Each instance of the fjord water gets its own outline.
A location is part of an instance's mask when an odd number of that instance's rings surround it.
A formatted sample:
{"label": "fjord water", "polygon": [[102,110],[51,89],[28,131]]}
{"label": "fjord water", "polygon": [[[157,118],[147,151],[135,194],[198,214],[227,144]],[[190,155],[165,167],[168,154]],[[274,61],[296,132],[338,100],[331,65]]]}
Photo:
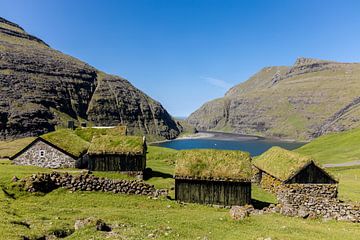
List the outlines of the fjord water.
{"label": "fjord water", "polygon": [[256,156],[261,154],[273,146],[279,146],[286,149],[291,150],[298,148],[305,144],[302,142],[284,141],[274,139],[258,138],[260,137],[242,135],[226,133],[202,132],[211,134],[212,136],[202,138],[184,139],[179,139],[157,143],[152,144],[152,145],[180,150],[189,149],[213,149],[234,150],[238,150],[245,151],[249,152],[252,156]]}

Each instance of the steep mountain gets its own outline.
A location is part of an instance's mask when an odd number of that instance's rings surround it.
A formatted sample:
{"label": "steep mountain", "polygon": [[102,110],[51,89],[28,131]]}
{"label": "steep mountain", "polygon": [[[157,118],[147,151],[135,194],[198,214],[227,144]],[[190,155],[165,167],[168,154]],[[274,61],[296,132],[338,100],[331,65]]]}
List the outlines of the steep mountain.
{"label": "steep mountain", "polygon": [[157,135],[169,139],[176,137],[179,133],[179,128],[167,111],[157,102],[136,88],[128,81],[120,77],[106,74],[77,59],[50,48],[45,42],[27,33],[19,26],[0,17],[0,139],[39,135],[54,130],[56,126],[63,125],[69,120],[86,121],[90,124],[103,125],[112,125],[123,124],[129,127],[130,132]]}
{"label": "steep mountain", "polygon": [[305,58],[298,58],[293,66],[283,66],[267,67],[262,69],[248,80],[230,89],[223,98],[217,99],[206,103],[199,109],[190,115],[187,121],[200,130],[224,130],[247,134],[254,134],[272,137],[277,137],[301,140],[308,140],[326,133],[342,131],[360,126],[360,63],[343,63]]}

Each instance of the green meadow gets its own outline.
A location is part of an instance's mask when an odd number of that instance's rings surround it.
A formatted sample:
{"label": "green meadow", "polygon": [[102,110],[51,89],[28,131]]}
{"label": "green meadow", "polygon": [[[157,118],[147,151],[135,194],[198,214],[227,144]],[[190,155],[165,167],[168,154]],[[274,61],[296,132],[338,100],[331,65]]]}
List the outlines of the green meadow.
{"label": "green meadow", "polygon": [[[22,239],[23,235],[31,239],[36,239],[56,233],[63,232],[74,232],[63,239],[231,239],[340,239],[357,239],[360,234],[360,225],[346,222],[326,221],[319,219],[304,219],[296,217],[286,217],[279,214],[268,214],[249,217],[241,221],[232,221],[229,215],[229,209],[193,204],[187,204],[176,202],[173,198],[175,193],[170,189],[170,198],[151,199],[146,196],[125,195],[119,194],[95,192],[73,192],[63,189],[59,189],[47,194],[34,194],[21,191],[15,187],[11,180],[14,175],[20,178],[39,172],[49,172],[53,170],[34,167],[12,165],[10,160],[0,160],[0,218],[0,239]],[[173,189],[174,181],[172,177],[174,173],[177,151],[159,147],[149,146],[147,157],[147,166],[153,170],[153,177],[145,181],[152,184],[159,188]],[[360,203],[360,167],[342,167],[327,169],[340,181],[339,188],[339,195],[341,199]],[[112,232],[106,232],[96,231],[95,224],[91,224],[79,230],[74,231],[74,224],[76,220],[85,218],[102,219],[113,228]],[[256,186],[252,187],[252,199],[262,203],[276,203],[275,197]],[[113,172],[94,172],[95,175],[112,178],[129,178]],[[317,160],[326,164],[326,153],[318,156]],[[79,174],[79,170],[74,169],[61,169],[75,174]],[[306,144],[300,151],[308,149]]]}

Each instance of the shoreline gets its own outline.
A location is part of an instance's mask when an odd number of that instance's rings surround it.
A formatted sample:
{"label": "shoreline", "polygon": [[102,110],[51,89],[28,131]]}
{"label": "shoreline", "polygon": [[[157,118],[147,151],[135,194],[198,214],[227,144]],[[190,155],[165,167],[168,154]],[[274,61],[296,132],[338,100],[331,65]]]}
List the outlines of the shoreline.
{"label": "shoreline", "polygon": [[202,139],[209,139],[227,141],[247,141],[256,140],[273,141],[271,140],[277,141],[290,142],[308,143],[310,141],[299,141],[292,139],[285,139],[273,137],[272,138],[268,138],[260,136],[252,135],[248,135],[233,133],[224,132],[208,131],[200,131],[197,133],[191,134],[183,136],[170,140],[164,140],[160,141],[150,142],[149,145],[153,144],[157,144],[172,141],[181,140]]}

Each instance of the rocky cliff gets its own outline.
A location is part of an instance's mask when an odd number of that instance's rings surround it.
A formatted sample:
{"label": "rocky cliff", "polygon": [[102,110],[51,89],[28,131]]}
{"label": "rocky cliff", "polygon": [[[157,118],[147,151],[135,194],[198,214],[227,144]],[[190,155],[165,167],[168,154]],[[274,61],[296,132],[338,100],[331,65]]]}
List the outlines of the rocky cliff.
{"label": "rocky cliff", "polygon": [[190,115],[187,121],[194,126],[201,130],[224,130],[247,134],[255,134],[264,136],[306,140],[331,132],[335,132],[353,128],[360,127],[360,63],[343,63],[305,58],[298,58],[293,66],[285,66],[267,67],[262,69],[248,80],[230,89],[223,98],[217,99],[206,103],[199,109]]}
{"label": "rocky cliff", "polygon": [[172,118],[160,104],[136,88],[128,81],[123,78],[106,74],[73,57],[64,54],[51,48],[41,40],[27,33],[19,26],[0,17],[0,139],[37,135],[54,130],[57,125],[64,125],[69,119],[78,122],[83,121],[98,125],[112,125],[123,124],[129,127],[130,132],[157,135],[169,139],[176,137],[179,133],[179,128]]}

